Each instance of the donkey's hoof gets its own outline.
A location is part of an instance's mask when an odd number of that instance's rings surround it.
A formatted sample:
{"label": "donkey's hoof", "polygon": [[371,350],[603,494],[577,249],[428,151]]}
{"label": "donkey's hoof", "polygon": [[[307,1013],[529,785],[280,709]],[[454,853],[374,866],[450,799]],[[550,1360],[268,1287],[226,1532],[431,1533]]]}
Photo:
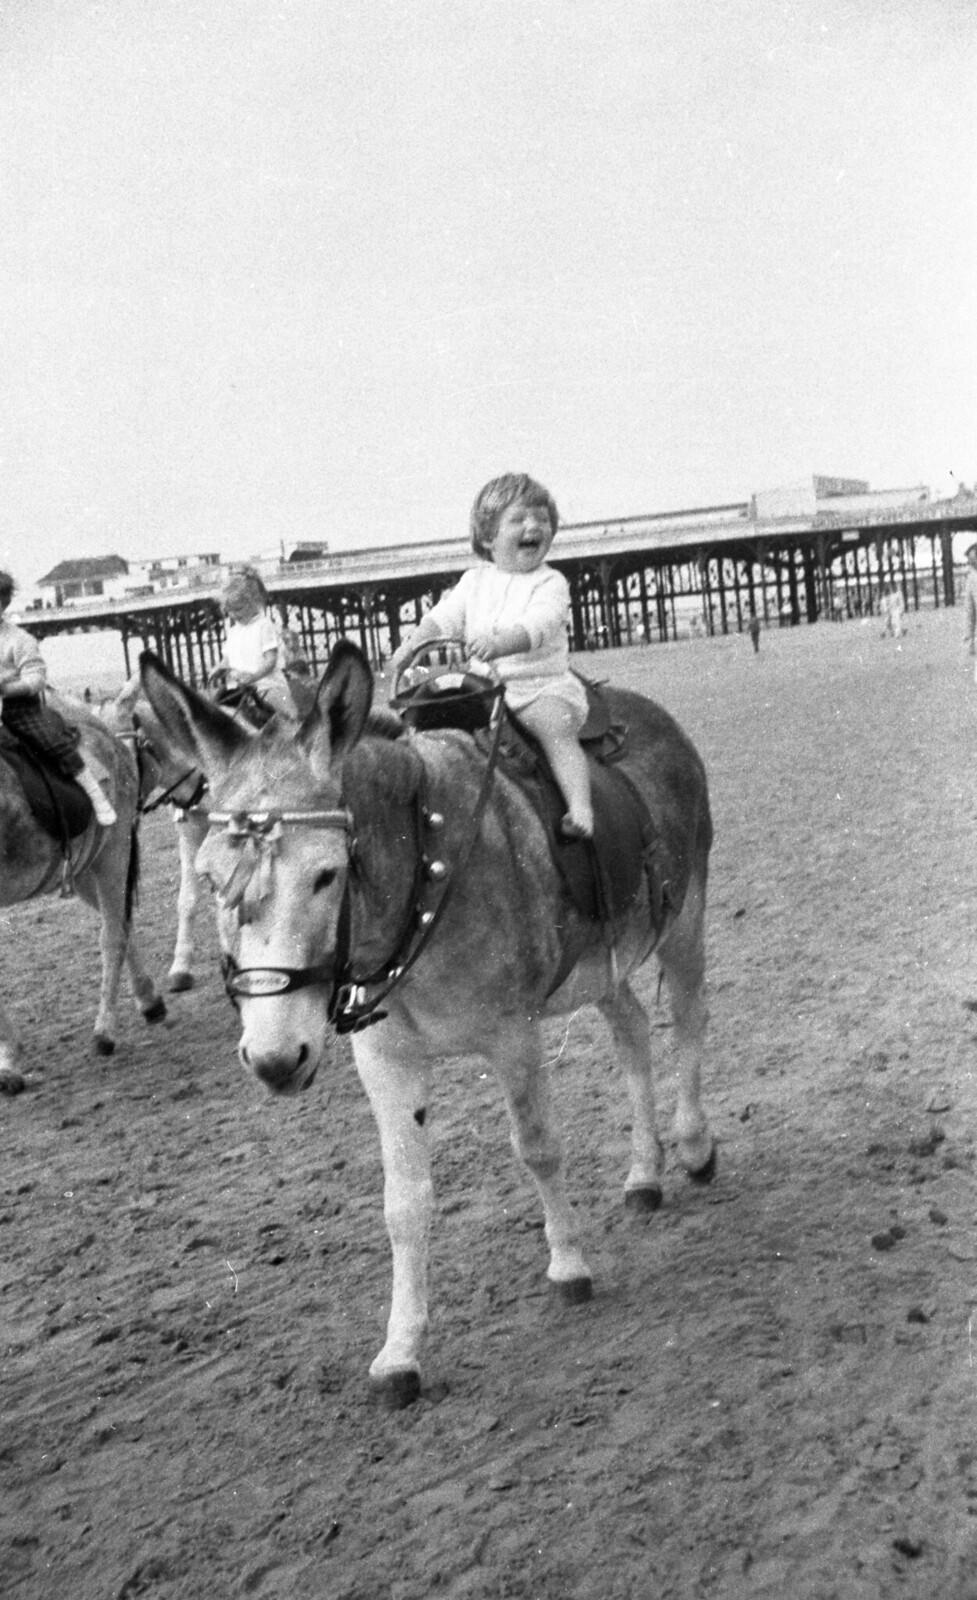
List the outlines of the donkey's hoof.
{"label": "donkey's hoof", "polygon": [[717,1149],[714,1143],[709,1156],[704,1164],[696,1170],[691,1170],[688,1175],[693,1182],[702,1185],[710,1184],[716,1176],[718,1166]]}
{"label": "donkey's hoof", "polygon": [[105,1057],[113,1055],[115,1051],[115,1041],[110,1037],[100,1033],[96,1033],[93,1037],[93,1046],[95,1055]]}
{"label": "donkey's hoof", "polygon": [[26,1086],[26,1081],[22,1074],[14,1069],[0,1069],[0,1093],[15,1095],[23,1092]]}
{"label": "donkey's hoof", "polygon": [[169,974],[167,986],[170,993],[185,992],[194,988],[194,978],[191,972],[185,971],[176,971]]}
{"label": "donkey's hoof", "polygon": [[402,1369],[376,1378],[370,1377],[370,1395],[375,1404],[387,1410],[393,1411],[403,1409],[412,1404],[420,1397],[421,1387],[419,1372],[415,1369]]}
{"label": "donkey's hoof", "polygon": [[161,1021],[165,1019],[167,1014],[165,1002],[161,996],[158,996],[143,1013],[144,1019],[148,1024],[153,1024]]}
{"label": "donkey's hoof", "polygon": [[550,1287],[552,1292],[563,1304],[572,1305],[582,1304],[591,1300],[593,1295],[593,1287],[592,1280],[588,1275],[565,1280],[550,1280]]}
{"label": "donkey's hoof", "polygon": [[625,1191],[625,1210],[636,1217],[643,1217],[652,1215],[660,1209],[662,1202],[662,1190],[658,1184],[648,1184],[634,1187]]}

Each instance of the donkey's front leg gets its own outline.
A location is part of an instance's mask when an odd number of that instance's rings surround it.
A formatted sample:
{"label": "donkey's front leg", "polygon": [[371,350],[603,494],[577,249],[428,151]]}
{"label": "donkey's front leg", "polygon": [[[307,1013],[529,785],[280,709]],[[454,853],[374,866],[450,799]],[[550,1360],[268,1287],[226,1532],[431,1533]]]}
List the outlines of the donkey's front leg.
{"label": "donkey's front leg", "polygon": [[500,1025],[491,1044],[483,1048],[502,1084],[510,1119],[513,1147],[534,1178],[543,1205],[546,1237],[551,1254],[546,1276],[566,1301],[579,1302],[591,1298],[592,1276],[578,1243],[578,1230],[565,1185],[562,1142],[552,1109],[548,1071],[544,1061],[540,1029],[536,1023],[515,1021]]}
{"label": "donkey's front leg", "polygon": [[189,817],[184,813],[176,817],[176,832],[180,875],[177,899],[177,932],[172,961],[168,975],[168,986],[171,992],[187,991],[193,987],[194,923],[201,894],[201,883],[195,868],[196,855],[206,835],[206,828],[195,816]]}
{"label": "donkey's front leg", "polygon": [[386,1342],[370,1366],[370,1380],[379,1397],[392,1406],[405,1406],[420,1394],[419,1354],[428,1320],[427,1262],[429,1234],[434,1202],[426,1127],[430,1077],[428,1067],[405,1060],[409,1047],[392,1033],[392,1022],[356,1035],[353,1042],[354,1059],[378,1126],[384,1172],[384,1216],[392,1250],[393,1280]]}

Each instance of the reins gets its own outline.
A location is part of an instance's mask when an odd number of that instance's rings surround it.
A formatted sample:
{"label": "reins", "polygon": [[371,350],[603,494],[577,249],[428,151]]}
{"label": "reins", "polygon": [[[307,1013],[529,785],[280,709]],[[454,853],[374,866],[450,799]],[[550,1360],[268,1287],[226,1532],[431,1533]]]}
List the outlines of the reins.
{"label": "reins", "polygon": [[[170,803],[180,810],[187,811],[199,807],[207,790],[206,780],[196,767],[191,767],[177,777],[173,783],[154,798],[146,801],[140,807],[142,814],[149,814],[166,804]],[[197,772],[197,783],[192,794],[188,799],[177,801],[173,798],[177,790],[194,776]],[[147,749],[151,747],[147,740]]]}
{"label": "reins", "polygon": [[[115,735],[119,740],[132,744],[136,763],[139,800],[138,811],[140,816],[149,814],[165,804],[171,803],[178,809],[186,811],[200,805],[207,788],[206,779],[199,769],[191,766],[181,773],[170,785],[154,798],[142,799],[146,767],[145,758],[147,751],[157,764],[161,764],[158,753],[142,728],[138,724],[129,729],[118,730]],[[191,797],[183,801],[175,801],[173,797],[182,784],[192,778],[197,773],[197,782]]]}
{"label": "reins", "polygon": [[[209,787],[204,773],[197,766],[188,766],[171,784],[154,797],[140,802],[139,809],[141,814],[148,815],[168,803],[180,811],[187,812],[200,808]],[[248,706],[267,712],[267,708],[258,693],[249,684],[238,691],[228,691],[225,698],[218,697],[217,703],[233,717],[253,728],[259,725],[247,716]],[[117,737],[133,740],[140,774],[140,793],[143,767],[142,756],[146,750],[162,765],[161,759],[151,740],[137,722],[133,729],[120,732]],[[195,777],[196,781],[192,792],[188,798],[176,800],[176,792]]]}

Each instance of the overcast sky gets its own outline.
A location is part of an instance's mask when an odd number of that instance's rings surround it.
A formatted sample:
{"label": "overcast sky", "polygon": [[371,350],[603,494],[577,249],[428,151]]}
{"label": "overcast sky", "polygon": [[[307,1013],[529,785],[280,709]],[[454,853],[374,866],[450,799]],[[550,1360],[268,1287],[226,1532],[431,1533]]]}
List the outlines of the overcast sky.
{"label": "overcast sky", "polygon": [[977,478],[977,13],[972,0],[726,0],[713,8],[655,0],[5,0],[0,16],[0,483],[0,558],[26,586],[59,560],[76,555],[256,554],[290,538],[327,538],[332,548],[464,535],[473,493],[500,470],[529,470],[550,486],[567,522],[728,501],[818,472],[866,477],[876,488]]}

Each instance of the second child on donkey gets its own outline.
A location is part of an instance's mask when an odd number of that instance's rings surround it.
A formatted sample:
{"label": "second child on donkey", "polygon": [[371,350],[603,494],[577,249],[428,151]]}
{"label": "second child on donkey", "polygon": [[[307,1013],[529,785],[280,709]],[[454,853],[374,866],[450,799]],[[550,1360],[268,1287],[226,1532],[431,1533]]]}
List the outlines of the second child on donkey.
{"label": "second child on donkey", "polygon": [[253,688],[258,697],[274,710],[295,717],[295,705],[284,670],[282,645],[277,628],[267,610],[267,591],[255,568],[245,567],[231,575],[222,593],[222,607],[228,622],[223,656],[210,673],[210,683],[228,689]]}

